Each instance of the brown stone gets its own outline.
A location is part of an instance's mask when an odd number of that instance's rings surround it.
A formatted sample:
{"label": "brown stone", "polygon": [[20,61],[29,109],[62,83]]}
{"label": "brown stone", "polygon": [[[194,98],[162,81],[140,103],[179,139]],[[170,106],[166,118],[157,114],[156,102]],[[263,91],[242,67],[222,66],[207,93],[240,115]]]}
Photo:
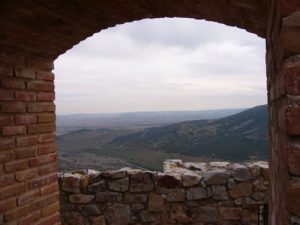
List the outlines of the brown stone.
{"label": "brown stone", "polygon": [[224,207],[220,208],[220,214],[223,219],[228,220],[236,220],[241,219],[242,215],[242,210],[239,208],[225,207],[227,208]]}
{"label": "brown stone", "polygon": [[72,203],[78,204],[76,203],[85,204],[89,203],[96,197],[92,195],[78,194],[71,194],[69,197],[69,201]]}
{"label": "brown stone", "polygon": [[150,193],[149,196],[148,204],[148,208],[150,211],[157,212],[162,211],[164,207],[164,199],[159,195],[154,193]]}
{"label": "brown stone", "polygon": [[131,216],[130,209],[128,205],[120,204],[107,204],[104,209],[104,214],[109,224],[120,225],[125,225],[129,224]]}
{"label": "brown stone", "polygon": [[228,191],[230,196],[233,198],[246,197],[250,196],[252,193],[252,189],[253,187],[251,183],[243,182],[238,184],[235,187]]}

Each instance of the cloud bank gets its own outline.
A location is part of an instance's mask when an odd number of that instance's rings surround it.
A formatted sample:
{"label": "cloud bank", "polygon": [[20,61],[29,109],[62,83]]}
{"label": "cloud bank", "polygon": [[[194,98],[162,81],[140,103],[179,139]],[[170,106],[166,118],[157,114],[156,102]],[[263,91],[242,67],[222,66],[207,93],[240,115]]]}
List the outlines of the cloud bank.
{"label": "cloud bank", "polygon": [[104,30],[96,34],[75,46],[55,61],[57,112],[61,114],[72,113],[89,113],[143,111],[189,110],[248,107],[266,103],[265,43],[263,39],[239,29],[215,23],[198,20],[174,18],[176,19],[148,19],[125,24]]}

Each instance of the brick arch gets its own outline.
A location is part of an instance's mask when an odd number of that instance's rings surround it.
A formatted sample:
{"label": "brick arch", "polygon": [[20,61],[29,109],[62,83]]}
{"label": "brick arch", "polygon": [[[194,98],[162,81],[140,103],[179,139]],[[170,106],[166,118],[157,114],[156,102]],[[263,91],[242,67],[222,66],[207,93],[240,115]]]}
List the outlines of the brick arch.
{"label": "brick arch", "polygon": [[255,1],[257,0],[214,0],[201,0],[179,1],[170,0],[154,1],[143,0],[139,1],[119,1],[115,0],[104,3],[94,0],[86,2],[80,1],[62,1],[54,0],[51,4],[40,1],[28,1],[24,4],[17,1],[9,1],[1,3],[0,8],[0,13],[5,20],[0,20],[0,28],[1,32],[0,43],[1,50],[9,52],[14,51],[33,57],[40,56],[54,59],[82,40],[103,29],[123,23],[146,18],[181,17],[209,20],[245,29],[262,37],[266,37],[267,26],[268,8],[267,0]]}
{"label": "brick arch", "polygon": [[56,163],[54,85],[53,60],[79,42],[99,31],[123,23],[146,18],[181,17],[209,20],[244,29],[266,39],[267,43],[266,65],[267,63],[270,140],[271,187],[270,200],[270,224],[275,225],[299,223],[300,211],[300,153],[300,103],[299,99],[300,91],[299,73],[300,69],[300,30],[300,3],[296,0],[162,0],[158,1],[144,0],[112,0],[108,1],[90,0],[53,0],[49,1],[39,0],[20,1],[16,0],[1,0],[0,8],[0,133],[0,224],[34,224],[39,225],[60,224]]}

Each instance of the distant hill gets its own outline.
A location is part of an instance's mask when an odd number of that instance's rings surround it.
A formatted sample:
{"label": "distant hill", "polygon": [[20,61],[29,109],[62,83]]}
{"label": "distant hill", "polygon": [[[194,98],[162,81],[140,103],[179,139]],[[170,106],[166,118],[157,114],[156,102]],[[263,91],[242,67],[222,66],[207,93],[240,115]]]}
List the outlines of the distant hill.
{"label": "distant hill", "polygon": [[148,128],[141,131],[114,138],[108,145],[128,148],[154,150],[176,153],[187,155],[203,156],[221,158],[231,160],[245,160],[255,158],[263,159],[267,158],[268,150],[268,122],[267,105],[262,105],[246,110],[234,115],[219,119],[207,120],[199,120],[177,123],[165,126],[159,127]]}
{"label": "distant hill", "polygon": [[193,120],[212,119],[216,119],[235,114],[244,110],[245,109],[221,109],[217,110],[211,110],[189,111],[168,111],[146,112],[138,112],[116,113],[85,114],[57,115],[57,125],[58,135],[65,134],[74,131],[84,129],[98,129],[102,128],[117,129],[129,129],[136,130],[148,127],[156,127],[169,124],[180,122]]}

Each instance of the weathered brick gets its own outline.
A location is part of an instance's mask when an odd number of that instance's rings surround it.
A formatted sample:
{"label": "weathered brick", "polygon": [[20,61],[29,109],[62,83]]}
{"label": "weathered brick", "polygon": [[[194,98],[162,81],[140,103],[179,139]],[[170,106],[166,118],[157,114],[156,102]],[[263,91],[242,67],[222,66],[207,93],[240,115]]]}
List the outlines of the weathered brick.
{"label": "weathered brick", "polygon": [[36,101],[37,97],[36,99],[36,94],[37,93],[33,92],[18,91],[15,93],[16,101],[24,101],[29,102]]}
{"label": "weathered brick", "polygon": [[13,174],[8,174],[4,175],[1,175],[0,178],[0,188],[6,187],[11,185],[16,184],[15,177],[15,175]]}
{"label": "weathered brick", "polygon": [[17,205],[19,206],[24,205],[28,203],[33,201],[34,200],[39,197],[39,190],[35,190],[31,191],[28,191],[21,195],[17,197]]}
{"label": "weathered brick", "polygon": [[286,17],[284,16],[288,16],[297,11],[300,11],[300,2],[297,0],[279,0],[279,6],[278,8],[280,11],[281,16]]}
{"label": "weathered brick", "polygon": [[15,155],[13,151],[9,150],[10,151],[6,151],[0,152],[0,163],[2,163],[10,161],[14,159]]}
{"label": "weathered brick", "polygon": [[9,90],[0,90],[0,101],[13,101],[14,99],[14,92]]}
{"label": "weathered brick", "polygon": [[0,75],[9,76],[13,76],[13,69],[8,67],[0,67]]}
{"label": "weathered brick", "polygon": [[40,209],[56,202],[59,201],[60,196],[58,191],[54,193],[40,198],[36,201],[33,204],[32,202],[32,207],[34,210],[39,209]]}
{"label": "weathered brick", "polygon": [[9,103],[4,103],[2,106],[2,112],[11,113],[21,113],[26,112],[26,105],[24,103],[20,102],[7,102]]}
{"label": "weathered brick", "polygon": [[34,167],[43,165],[51,163],[56,161],[57,157],[57,154],[55,153],[53,154],[43,155],[32,159],[31,158],[29,162],[30,166],[30,167]]}
{"label": "weathered brick", "polygon": [[55,124],[53,123],[50,123],[46,124],[39,124],[29,125],[28,128],[28,133],[30,134],[45,133],[54,132],[56,128],[55,129]]}
{"label": "weathered brick", "polygon": [[17,160],[19,161],[14,161],[6,163],[5,163],[4,167],[6,172],[8,172],[9,173],[18,171],[28,169],[29,167],[29,165],[28,160]]}
{"label": "weathered brick", "polygon": [[29,90],[45,92],[54,92],[54,86],[53,82],[49,81],[32,81],[28,83],[28,88]]}
{"label": "weathered brick", "polygon": [[283,67],[283,71],[284,81],[285,87],[287,94],[292,95],[299,95],[300,93],[300,57],[292,57],[290,58],[284,62]]}
{"label": "weathered brick", "polygon": [[29,225],[33,224],[33,223],[41,218],[41,211],[39,210],[37,210],[29,214],[24,217],[20,218],[18,222],[18,225]]}
{"label": "weathered brick", "polygon": [[38,174],[36,169],[30,169],[26,170],[20,171],[16,173],[16,180],[20,182],[24,181],[37,177],[37,173]]}
{"label": "weathered brick", "polygon": [[54,144],[50,144],[52,145],[48,145],[39,147],[38,152],[39,155],[43,155],[56,152],[56,145]]}
{"label": "weathered brick", "polygon": [[18,149],[15,151],[16,159],[21,159],[35,157],[37,152],[37,147],[25,147],[27,148],[22,148]]}
{"label": "weathered brick", "polygon": [[13,125],[14,121],[13,117],[11,116],[0,116],[0,127],[6,126]]}
{"label": "weathered brick", "polygon": [[17,138],[17,146],[19,147],[23,147],[37,144],[38,142],[38,136],[29,136],[25,137]]}
{"label": "weathered brick", "polygon": [[15,73],[16,77],[28,78],[31,79],[29,78],[33,79],[35,78],[35,74],[36,74],[35,70],[31,69],[18,69],[20,70],[15,70]]}
{"label": "weathered brick", "polygon": [[15,143],[14,139],[0,139],[0,151],[14,148],[15,147]]}
{"label": "weathered brick", "polygon": [[45,217],[53,214],[59,211],[60,207],[60,206],[59,202],[56,202],[52,204],[41,209],[42,213],[42,216]]}
{"label": "weathered brick", "polygon": [[40,195],[43,196],[48,195],[52,193],[57,192],[59,189],[58,182],[54,182],[54,183],[48,185],[41,188],[40,191]]}
{"label": "weathered brick", "polygon": [[11,186],[10,186],[0,189],[0,200],[4,199],[18,195],[19,195],[25,192],[26,188],[26,185],[24,184],[16,184]]}
{"label": "weathered brick", "polygon": [[300,197],[299,199],[300,193],[300,186],[288,186],[287,191],[287,201],[286,203],[288,211],[293,214],[298,215],[300,214]]}
{"label": "weathered brick", "polygon": [[37,120],[36,116],[30,115],[19,115],[15,116],[15,123],[18,125],[30,124],[34,124],[38,121]]}
{"label": "weathered brick", "polygon": [[286,132],[288,135],[292,135],[292,136],[296,135],[300,135],[300,107],[298,106],[293,106],[286,109]]}
{"label": "weathered brick", "polygon": [[39,92],[38,94],[37,92],[37,97],[38,101],[54,101],[55,99],[55,93],[49,92]]}
{"label": "weathered brick", "polygon": [[36,57],[34,58],[30,58],[26,59],[26,65],[31,68],[35,68],[43,70],[53,70],[54,68],[54,64],[52,59],[48,59],[40,57]]}
{"label": "weathered brick", "polygon": [[56,162],[54,163],[52,163],[38,168],[38,171],[39,175],[43,175],[48,174],[57,170],[57,167]]}
{"label": "weathered brick", "polygon": [[54,112],[55,110],[55,106],[53,102],[46,102],[48,103],[42,102],[44,103],[30,103],[29,102],[27,111],[30,112]]}
{"label": "weathered brick", "polygon": [[28,188],[31,189],[39,188],[44,186],[50,183],[57,181],[57,173],[53,173],[45,176],[38,177],[33,179],[28,182]]}
{"label": "weathered brick", "polygon": [[1,87],[7,89],[21,89],[19,90],[25,89],[25,82],[23,80],[19,79],[5,79],[1,80]]}
{"label": "weathered brick", "polygon": [[60,215],[58,212],[45,218],[44,219],[39,221],[36,225],[52,225],[58,222],[60,222]]}
{"label": "weathered brick", "polygon": [[2,201],[0,201],[0,214],[2,214],[12,209],[16,208],[16,198],[14,197],[12,198],[6,199]]}
{"label": "weathered brick", "polygon": [[54,79],[54,74],[52,72],[48,71],[39,71],[38,73],[37,71],[36,78],[40,80],[44,80],[53,81]]}
{"label": "weathered brick", "polygon": [[54,142],[56,138],[56,134],[54,133],[45,133],[47,134],[43,134],[39,136],[39,142],[41,143]]}
{"label": "weathered brick", "polygon": [[44,113],[46,114],[42,114],[38,115],[38,123],[44,123],[55,122],[56,118],[56,117],[54,113]]}
{"label": "weathered brick", "polygon": [[7,127],[3,127],[2,130],[2,135],[5,136],[9,136],[22,135],[26,134],[27,131],[26,126],[9,126]]}
{"label": "weathered brick", "polygon": [[19,207],[15,209],[5,213],[4,215],[5,221],[12,221],[22,217],[23,216],[27,215],[31,210],[31,208],[29,204],[27,205],[25,205],[21,207]]}

